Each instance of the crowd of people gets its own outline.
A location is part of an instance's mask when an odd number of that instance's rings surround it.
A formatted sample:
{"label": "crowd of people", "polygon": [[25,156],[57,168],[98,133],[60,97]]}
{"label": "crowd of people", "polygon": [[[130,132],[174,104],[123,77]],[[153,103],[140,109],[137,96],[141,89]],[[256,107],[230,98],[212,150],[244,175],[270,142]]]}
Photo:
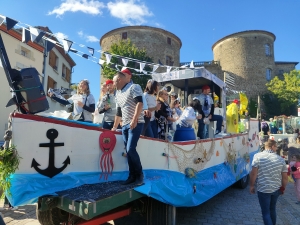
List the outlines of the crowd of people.
{"label": "crowd of people", "polygon": [[[165,140],[167,133],[172,131],[173,133],[182,128],[187,128],[194,130],[193,125],[195,121],[198,121],[198,126],[197,137],[200,139],[208,138],[207,129],[205,126],[211,121],[217,121],[216,135],[221,132],[223,119],[222,116],[214,115],[214,102],[210,94],[210,87],[205,84],[202,88],[203,92],[198,96],[193,98],[186,107],[181,107],[180,99],[177,94],[173,92],[169,95],[166,88],[160,86],[160,83],[150,78],[147,83],[144,91],[142,95],[143,103],[143,113],[144,125],[141,134],[147,137],[156,138]],[[102,125],[104,129],[121,129],[123,121],[122,117],[120,120],[120,124],[116,124],[113,126],[116,113],[116,86],[115,82],[111,80],[107,80],[105,84],[102,85],[102,93],[96,108],[97,113],[104,113]],[[122,71],[128,83],[132,83],[131,76],[131,72],[127,69]],[[197,138],[192,136],[191,137],[187,137],[183,140],[192,140]]]}

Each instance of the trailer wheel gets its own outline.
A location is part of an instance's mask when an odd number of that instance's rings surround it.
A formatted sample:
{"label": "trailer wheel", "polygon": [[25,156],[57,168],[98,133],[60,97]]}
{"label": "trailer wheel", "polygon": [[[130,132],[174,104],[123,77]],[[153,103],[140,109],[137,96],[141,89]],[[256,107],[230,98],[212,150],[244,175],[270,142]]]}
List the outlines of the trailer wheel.
{"label": "trailer wheel", "polygon": [[175,225],[176,223],[176,207],[166,204],[152,198],[148,198],[147,205],[147,210],[146,214],[147,218],[147,224],[152,225]]}
{"label": "trailer wheel", "polygon": [[60,225],[60,224],[68,221],[68,213],[56,207],[45,211],[39,211],[37,206],[36,210],[36,214],[37,218],[41,225]]}
{"label": "trailer wheel", "polygon": [[240,189],[244,189],[248,186],[249,180],[249,175],[247,175],[245,176],[236,182],[237,187],[242,188]]}

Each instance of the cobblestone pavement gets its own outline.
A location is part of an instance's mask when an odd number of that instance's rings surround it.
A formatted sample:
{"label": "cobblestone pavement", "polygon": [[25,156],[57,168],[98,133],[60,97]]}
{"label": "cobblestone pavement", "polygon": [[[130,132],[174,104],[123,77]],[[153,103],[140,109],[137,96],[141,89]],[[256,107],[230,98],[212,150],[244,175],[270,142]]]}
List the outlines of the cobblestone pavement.
{"label": "cobblestone pavement", "polygon": [[[177,208],[177,225],[244,225],[263,225],[263,223],[260,208],[258,201],[257,195],[250,195],[248,187],[242,190],[234,187],[230,187],[208,201],[199,206],[190,208]],[[294,204],[296,202],[293,183],[289,183],[287,187],[284,195],[279,197],[277,205],[277,225],[300,225],[300,205]],[[36,218],[36,212],[35,214],[36,206],[34,205],[26,205],[14,210],[2,209],[2,214],[7,225],[38,225],[39,223]],[[127,224],[133,225],[132,222],[136,220],[136,224],[142,225],[144,224],[143,220],[139,220],[139,216],[133,215],[129,217],[115,221],[115,225],[120,224],[124,225]],[[3,205],[3,200],[0,204]]]}

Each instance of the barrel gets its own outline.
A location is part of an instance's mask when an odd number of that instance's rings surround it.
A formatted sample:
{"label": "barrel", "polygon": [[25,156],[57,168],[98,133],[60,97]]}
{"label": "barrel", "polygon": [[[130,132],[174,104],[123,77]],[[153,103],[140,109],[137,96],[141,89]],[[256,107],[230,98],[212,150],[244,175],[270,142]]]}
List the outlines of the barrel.
{"label": "barrel", "polygon": [[194,128],[182,127],[177,126],[173,139],[173,141],[182,141],[195,140],[196,138],[194,130]]}

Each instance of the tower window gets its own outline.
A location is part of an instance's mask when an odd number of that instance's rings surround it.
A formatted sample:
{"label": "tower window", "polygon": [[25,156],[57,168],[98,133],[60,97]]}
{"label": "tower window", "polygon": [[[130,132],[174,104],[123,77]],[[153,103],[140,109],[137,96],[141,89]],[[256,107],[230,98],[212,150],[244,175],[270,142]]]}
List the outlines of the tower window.
{"label": "tower window", "polygon": [[166,65],[171,66],[173,66],[174,62],[172,59],[172,57],[168,56],[166,56]]}
{"label": "tower window", "polygon": [[167,39],[167,44],[171,45],[171,38],[169,36]]}
{"label": "tower window", "polygon": [[266,80],[269,81],[271,80],[271,74],[272,70],[268,68],[267,70],[266,68]]}
{"label": "tower window", "polygon": [[127,39],[127,32],[123,32],[122,35],[122,39],[125,40]]}
{"label": "tower window", "polygon": [[265,48],[265,52],[266,56],[271,56],[270,44],[269,46],[269,44],[265,44],[264,46]]}

